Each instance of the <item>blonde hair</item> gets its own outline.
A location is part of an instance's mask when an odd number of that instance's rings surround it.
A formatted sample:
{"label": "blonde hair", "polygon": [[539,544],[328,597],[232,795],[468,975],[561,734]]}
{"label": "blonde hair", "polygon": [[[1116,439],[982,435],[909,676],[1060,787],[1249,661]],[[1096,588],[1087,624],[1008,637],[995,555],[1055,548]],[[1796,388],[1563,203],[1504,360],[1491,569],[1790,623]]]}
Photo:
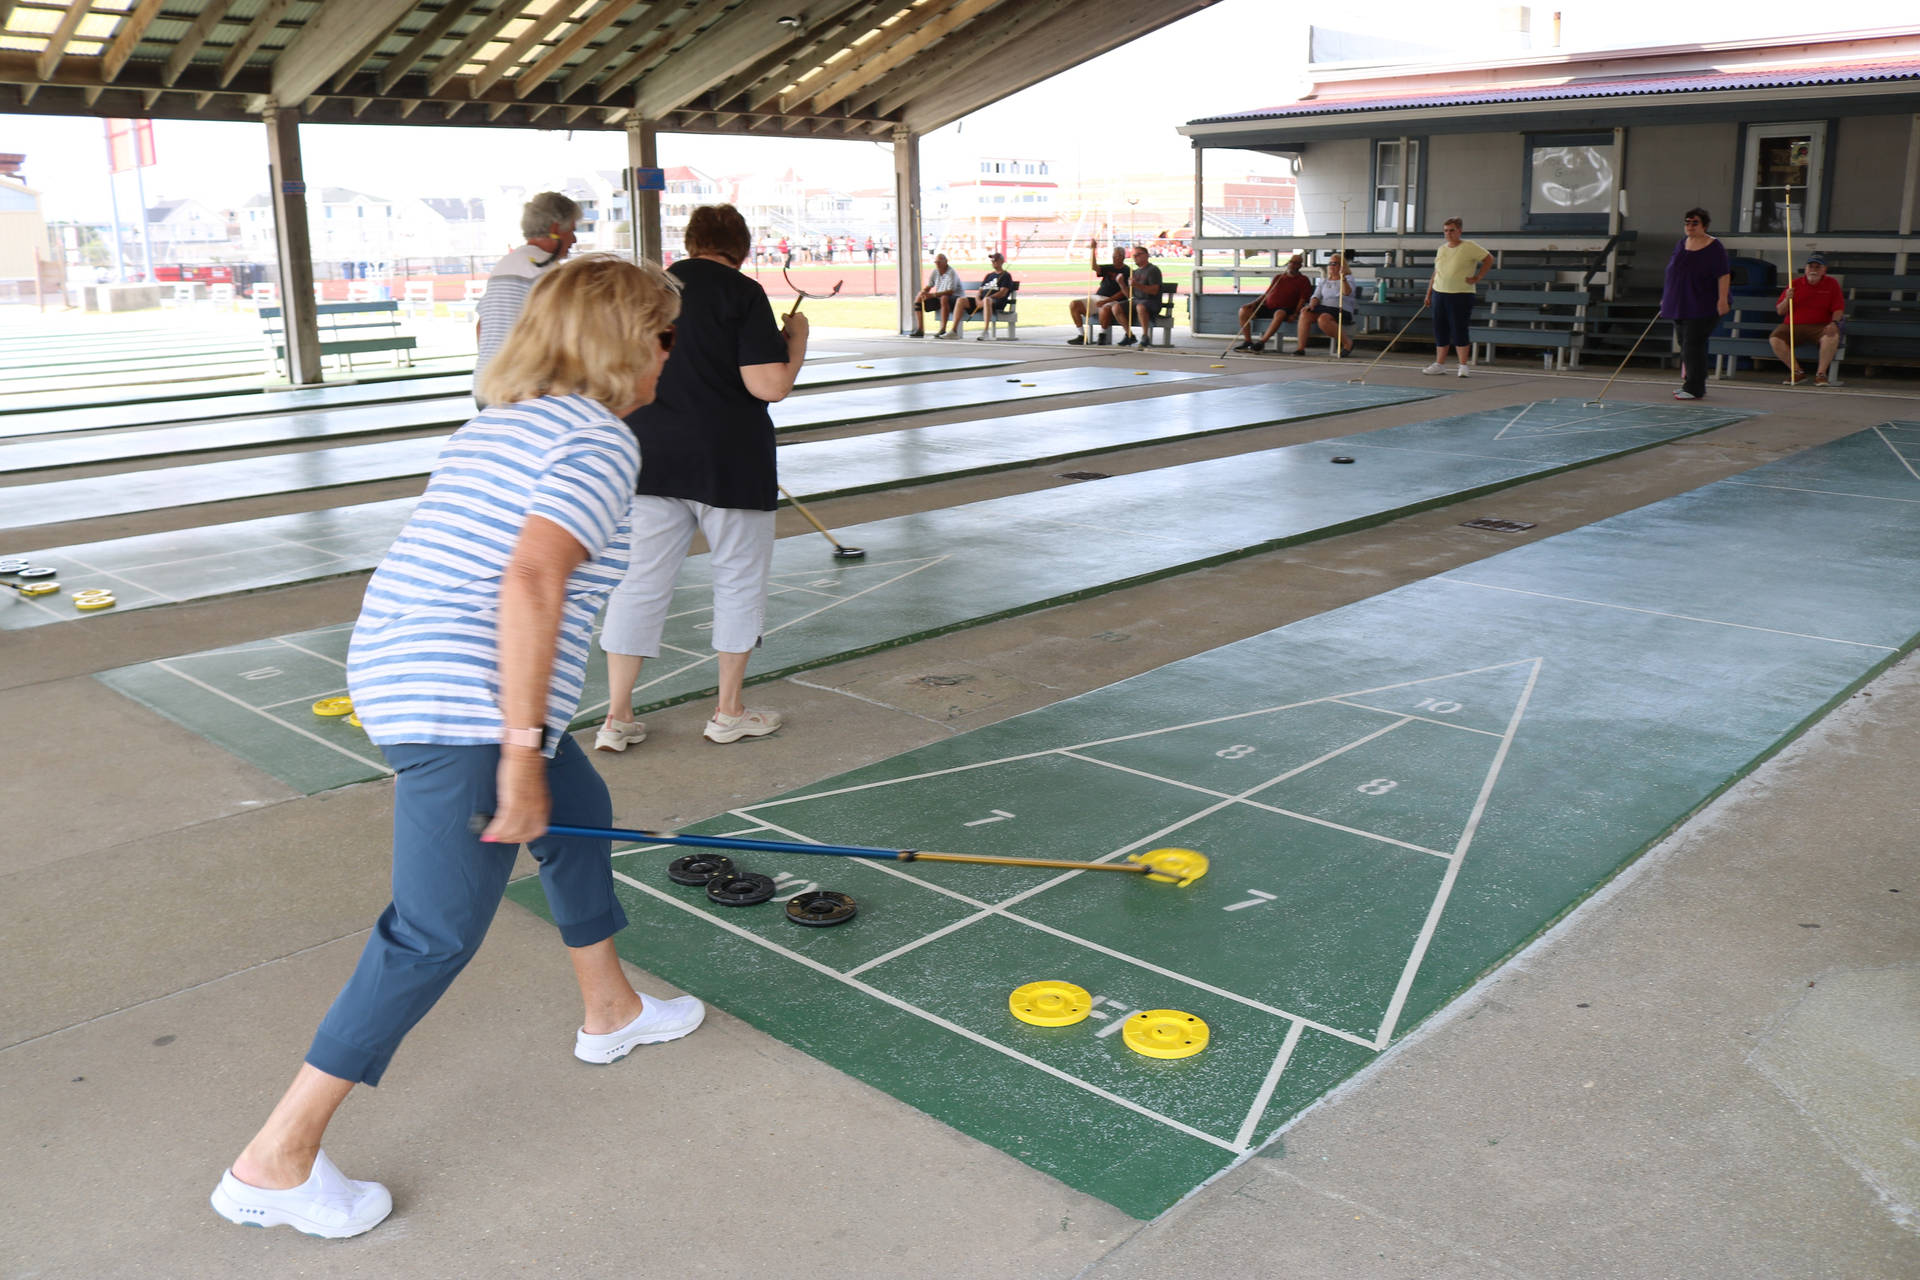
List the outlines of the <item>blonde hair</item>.
{"label": "blonde hair", "polygon": [[531,290],[525,308],[479,380],[478,394],[489,405],[521,401],[548,395],[583,395],[613,409],[630,405],[640,382],[653,372],[661,356],[656,335],[670,326],[680,311],[677,281],[655,265],[638,264],[607,254],[589,254],[545,271]]}

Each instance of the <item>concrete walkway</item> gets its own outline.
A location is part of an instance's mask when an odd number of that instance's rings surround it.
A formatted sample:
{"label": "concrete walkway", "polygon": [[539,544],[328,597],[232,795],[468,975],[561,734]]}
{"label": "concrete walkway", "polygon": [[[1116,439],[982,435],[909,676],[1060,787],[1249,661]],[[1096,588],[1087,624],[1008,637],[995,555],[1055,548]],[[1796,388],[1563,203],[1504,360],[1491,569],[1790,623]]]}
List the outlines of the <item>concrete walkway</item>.
{"label": "concrete walkway", "polygon": [[[1151,1224],[1136,1222],[718,1012],[696,1036],[600,1069],[571,1060],[573,982],[549,926],[509,904],[479,958],[402,1051],[386,1084],[349,1100],[328,1147],[347,1172],[393,1186],[396,1216],[362,1240],[334,1243],[225,1225],[205,1205],[219,1172],[279,1093],[385,898],[387,784],[304,797],[98,685],[91,671],[350,618],[360,585],[352,579],[9,636],[0,682],[10,809],[0,867],[7,982],[0,989],[0,1273],[7,1276],[578,1275],[849,1277],[1910,1277],[1918,1273],[1920,953],[1911,761],[1920,757],[1920,661],[1904,661],[1667,841],[1527,952],[1253,1157]],[[1710,400],[1765,415],[1468,504],[806,672],[758,695],[791,717],[779,736],[722,750],[697,741],[703,705],[663,712],[647,744],[603,763],[621,817],[639,826],[677,826],[1725,476],[1884,420],[1920,418],[1920,402],[1867,385],[1823,392],[1713,387]],[[825,502],[817,513],[837,527],[1067,483],[1045,467]],[[1127,451],[1084,463],[1116,475],[1300,440],[1296,424]],[[1489,369],[1463,384],[1450,412],[1597,391],[1601,379]],[[1231,372],[1354,377],[1351,363],[1234,359]],[[1218,352],[1196,347],[1127,355],[1143,367],[1205,371]],[[1672,380],[1629,375],[1611,397],[1665,403]],[[1370,411],[1367,425],[1410,423],[1434,412],[1417,403]],[[1518,536],[1460,528],[1482,514],[1537,524]],[[162,516],[118,518],[104,536],[174,527]],[[1411,363],[1374,377],[1419,386]],[[872,355],[911,354],[908,343],[877,340]],[[1360,420],[1332,418],[1323,435],[1351,433]],[[7,552],[57,545],[17,534]]]}

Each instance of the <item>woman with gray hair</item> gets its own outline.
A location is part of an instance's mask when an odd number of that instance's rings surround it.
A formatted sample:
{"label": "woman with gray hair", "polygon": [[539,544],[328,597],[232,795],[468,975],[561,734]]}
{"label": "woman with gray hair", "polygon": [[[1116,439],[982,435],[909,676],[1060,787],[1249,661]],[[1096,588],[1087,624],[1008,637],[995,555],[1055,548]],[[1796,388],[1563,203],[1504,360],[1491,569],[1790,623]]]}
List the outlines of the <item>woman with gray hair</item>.
{"label": "woman with gray hair", "polygon": [[520,229],[527,242],[501,259],[494,266],[476,310],[477,354],[475,365],[475,398],[482,409],[488,402],[479,394],[480,378],[520,316],[535,281],[545,269],[565,258],[575,243],[575,229],[582,211],[578,203],[560,192],[539,193],[523,206]]}

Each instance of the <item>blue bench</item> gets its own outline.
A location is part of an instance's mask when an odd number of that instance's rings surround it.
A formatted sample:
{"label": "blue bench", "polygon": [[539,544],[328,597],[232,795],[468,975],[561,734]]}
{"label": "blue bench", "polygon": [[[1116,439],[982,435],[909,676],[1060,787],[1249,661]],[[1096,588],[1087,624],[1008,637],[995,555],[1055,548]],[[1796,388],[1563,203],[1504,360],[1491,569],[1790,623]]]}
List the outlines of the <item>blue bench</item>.
{"label": "blue bench", "polygon": [[1501,346],[1534,349],[1549,355],[1556,369],[1579,368],[1587,308],[1592,299],[1586,288],[1556,284],[1557,273],[1546,268],[1490,272],[1487,278],[1494,286],[1480,290],[1480,300],[1490,307],[1485,322],[1471,324],[1468,331],[1477,363],[1490,363]]}
{"label": "blue bench", "polygon": [[[394,353],[408,366],[418,340],[400,332],[400,303],[390,300],[319,304],[315,307],[319,328],[321,357],[339,357],[351,370],[355,354]],[[286,360],[284,308],[268,306],[259,308],[268,352],[277,370]]]}

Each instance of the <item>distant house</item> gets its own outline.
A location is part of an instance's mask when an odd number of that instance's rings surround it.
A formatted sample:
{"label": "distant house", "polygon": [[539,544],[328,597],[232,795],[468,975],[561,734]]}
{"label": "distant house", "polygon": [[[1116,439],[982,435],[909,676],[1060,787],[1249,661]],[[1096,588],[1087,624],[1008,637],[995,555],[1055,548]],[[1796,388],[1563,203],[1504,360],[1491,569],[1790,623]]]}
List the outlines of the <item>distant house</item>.
{"label": "distant house", "polygon": [[46,253],[47,236],[40,205],[39,192],[14,178],[0,176],[0,279],[35,279],[36,258]]}
{"label": "distant house", "polygon": [[146,210],[149,234],[156,264],[190,263],[228,256],[225,252],[232,244],[228,214],[211,209],[196,200],[188,198],[154,201]]}

